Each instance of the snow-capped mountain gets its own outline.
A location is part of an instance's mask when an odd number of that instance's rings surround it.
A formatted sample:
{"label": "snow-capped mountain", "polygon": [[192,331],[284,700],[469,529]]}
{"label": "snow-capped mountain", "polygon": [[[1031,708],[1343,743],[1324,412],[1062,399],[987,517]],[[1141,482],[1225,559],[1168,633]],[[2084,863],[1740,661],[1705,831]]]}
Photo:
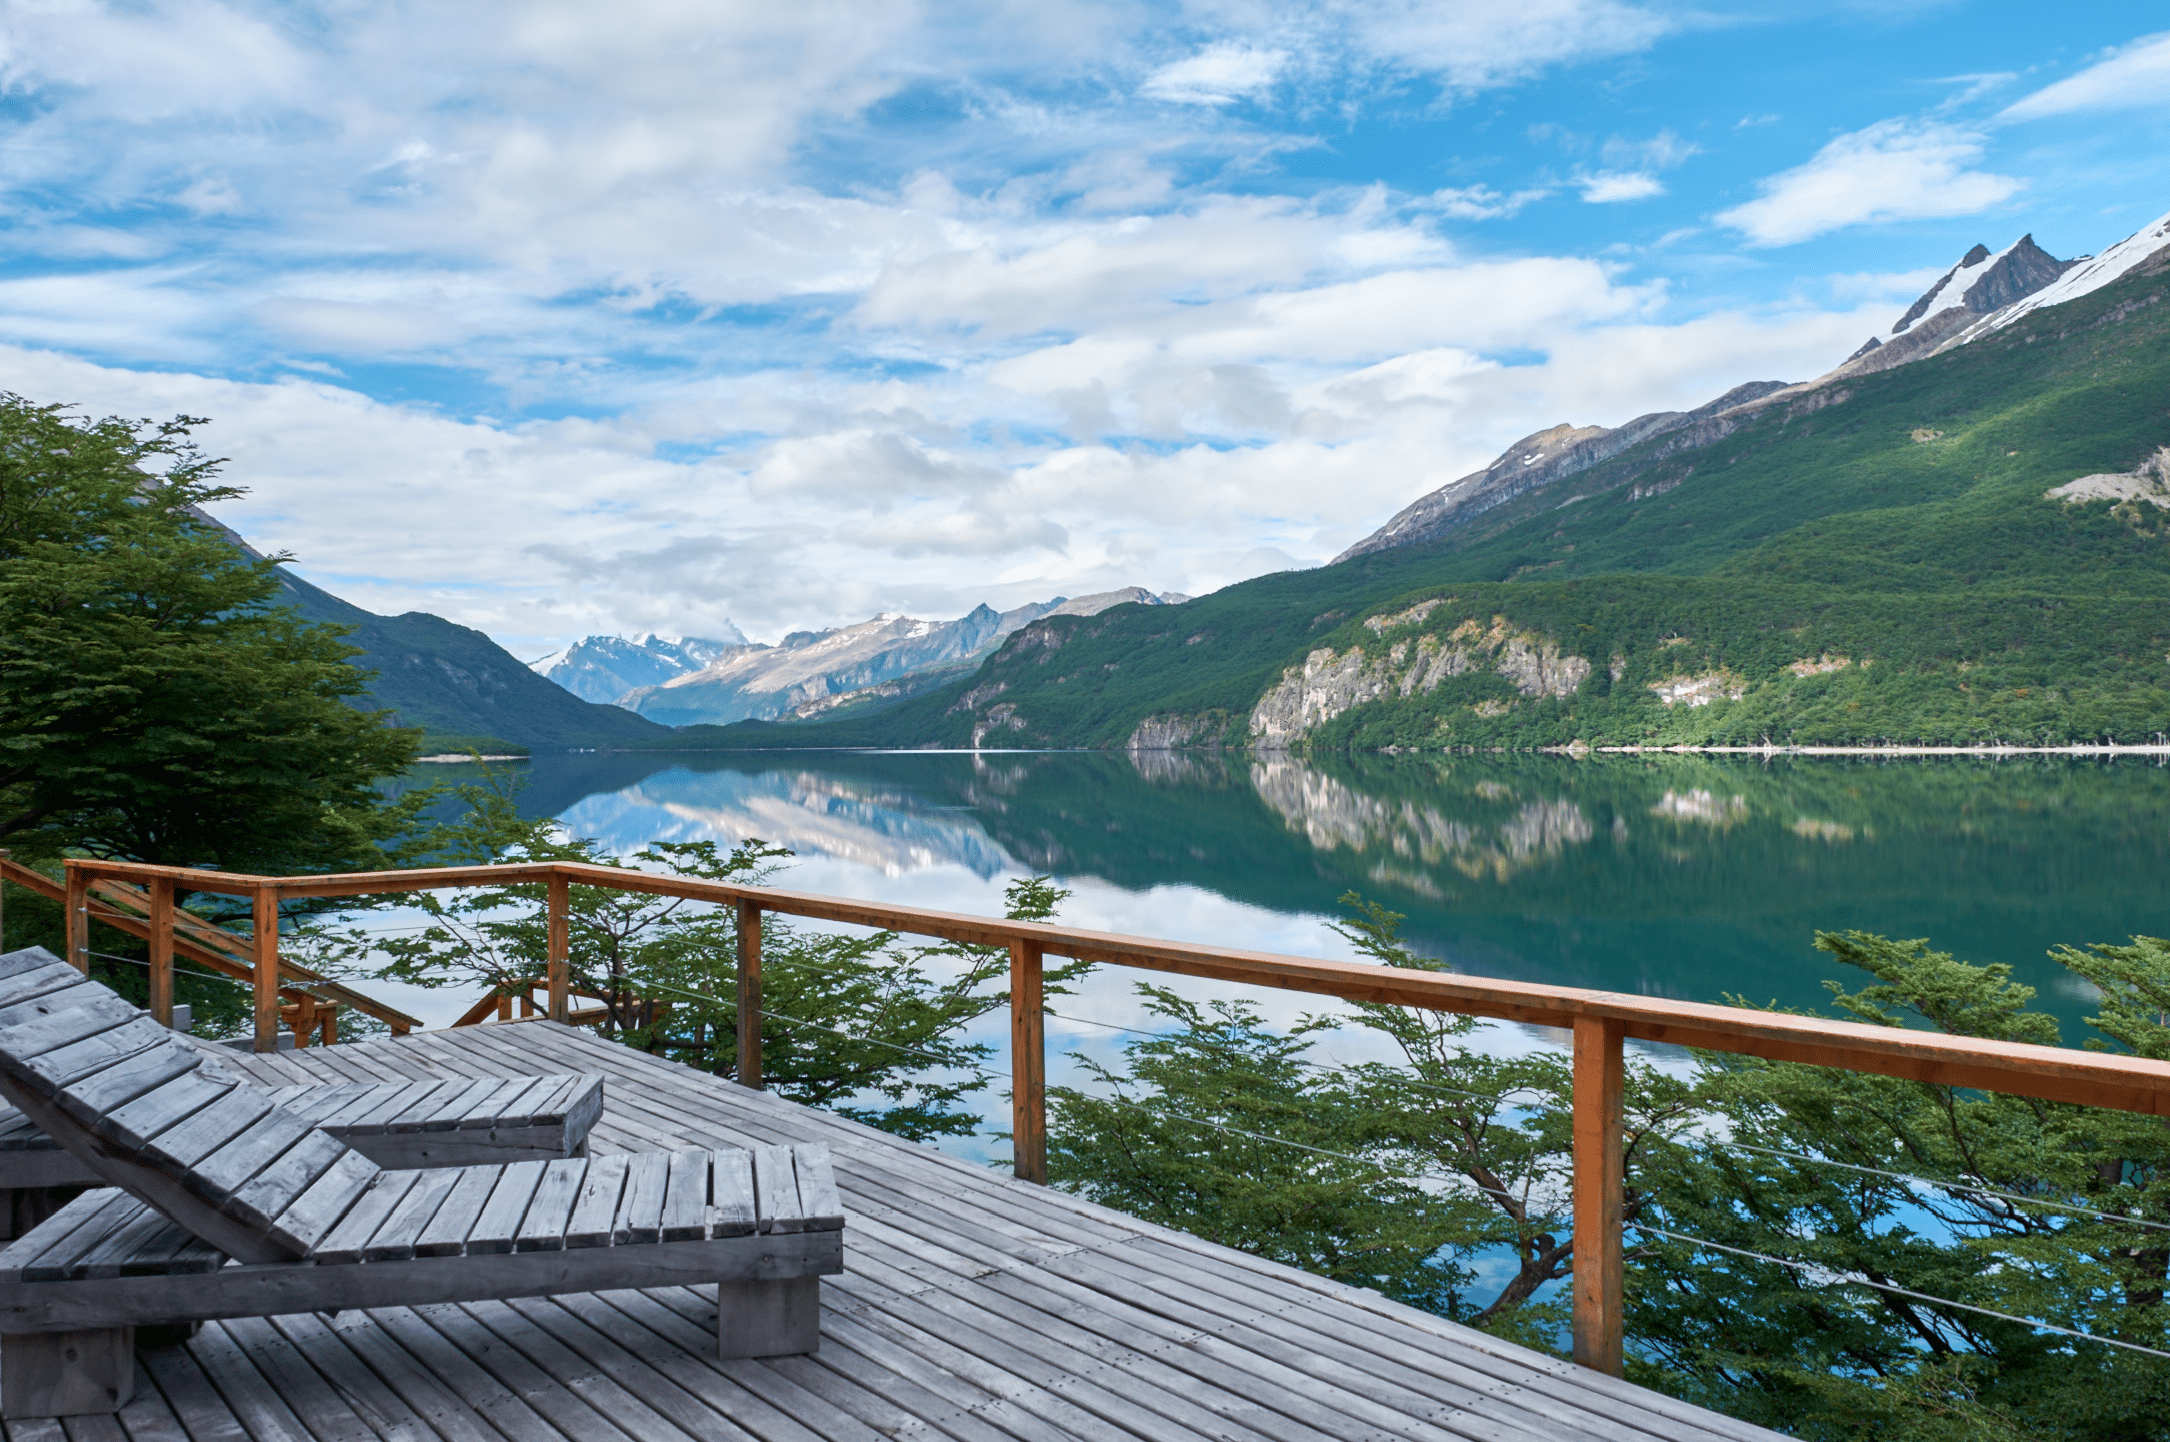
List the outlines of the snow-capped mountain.
{"label": "snow-capped mountain", "polygon": [[1652,437],[1665,436],[1659,454],[1710,444],[1764,410],[1842,380],[1940,354],[2000,329],[2025,315],[2079,298],[2134,272],[2170,267],[2170,214],[2094,256],[2064,262],[2042,250],[2028,234],[1998,253],[1977,244],[1894,322],[1828,373],[1803,383],[1751,382],[1693,411],[1657,413],[1636,418],[1617,428],[1557,426],[1519,440],[1490,465],[1419,497],[1373,534],[1336,557],[1337,563],[1372,552],[1435,540],[1507,500],[1556,483]]}
{"label": "snow-capped mountain", "polygon": [[[1119,604],[1176,605],[1189,598],[1132,587],[1117,591],[1031,603],[1000,614],[984,604],[955,621],[937,622],[886,613],[847,627],[792,633],[773,646],[738,639],[734,642],[591,637],[535,665],[545,676],[589,699],[604,699],[668,725],[715,724],[825,709],[830,700],[930,671],[969,665],[1023,625],[1051,614],[1091,615]],[[639,674],[604,697],[595,693]]]}
{"label": "snow-capped mountain", "polygon": [[612,704],[626,694],[702,668],[750,643],[734,624],[726,620],[721,638],[665,637],[651,634],[635,637],[593,636],[529,664],[531,669],[586,700]]}

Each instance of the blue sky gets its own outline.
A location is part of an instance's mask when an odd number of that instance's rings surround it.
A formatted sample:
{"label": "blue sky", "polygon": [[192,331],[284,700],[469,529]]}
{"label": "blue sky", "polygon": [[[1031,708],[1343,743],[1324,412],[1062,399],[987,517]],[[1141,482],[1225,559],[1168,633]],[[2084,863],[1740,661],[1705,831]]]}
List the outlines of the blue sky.
{"label": "blue sky", "polygon": [[1745,379],[1805,379],[1835,364],[1977,240],[1998,248],[2027,231],[2061,257],[2098,250],[2170,209],[2170,33],[2159,5],[1677,4],[1598,0],[861,3],[187,3],[7,0],[0,7],[0,385],[106,412],[200,414],[247,496],[224,518],[322,583],[375,610],[437,610],[532,654],[589,631],[704,632],[730,616],[757,636],[895,610],[932,617],[1127,584],[1199,592],[1270,569],[1323,562],[1410,501],[1539,428],[1697,405]]}

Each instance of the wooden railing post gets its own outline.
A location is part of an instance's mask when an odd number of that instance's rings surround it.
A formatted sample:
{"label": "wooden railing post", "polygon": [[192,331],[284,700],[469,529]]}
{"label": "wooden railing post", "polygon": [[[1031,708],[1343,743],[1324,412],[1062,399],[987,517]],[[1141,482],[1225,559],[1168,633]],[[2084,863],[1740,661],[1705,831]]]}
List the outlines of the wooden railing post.
{"label": "wooden railing post", "polygon": [[1020,1179],[1043,1185],[1047,1183],[1047,1153],[1043,971],[1043,948],[1022,940],[1010,942],[1010,999],[1013,1111],[1013,1173]]}
{"label": "wooden railing post", "polygon": [[552,874],[548,882],[548,931],[547,952],[548,1018],[564,1024],[570,1016],[569,916],[569,881],[561,875]]}
{"label": "wooden railing post", "polygon": [[1623,1241],[1623,1027],[1617,1019],[1579,1017],[1574,1021],[1572,1077],[1573,1184],[1572,1359],[1579,1364],[1617,1377],[1624,1370]]}
{"label": "wooden railing post", "polygon": [[150,1014],[159,1024],[170,1028],[173,1020],[174,986],[174,885],[170,878],[156,877],[147,882],[149,944],[148,967],[148,997]]}
{"label": "wooden railing post", "polygon": [[762,1040],[761,910],[757,904],[742,900],[737,905],[738,956],[737,975],[737,1064],[739,1084],[752,1089],[763,1089]]}
{"label": "wooden railing post", "polygon": [[[0,954],[7,950],[5,943],[5,882],[0,880]],[[12,861],[12,850],[0,847],[0,865]]]}
{"label": "wooden railing post", "polygon": [[274,887],[258,887],[253,894],[253,948],[254,1052],[276,1053],[280,1007],[278,973],[279,894]]}
{"label": "wooden railing post", "polygon": [[65,865],[65,942],[68,962],[86,976],[89,969],[89,924],[88,907],[90,874],[83,864],[70,859]]}

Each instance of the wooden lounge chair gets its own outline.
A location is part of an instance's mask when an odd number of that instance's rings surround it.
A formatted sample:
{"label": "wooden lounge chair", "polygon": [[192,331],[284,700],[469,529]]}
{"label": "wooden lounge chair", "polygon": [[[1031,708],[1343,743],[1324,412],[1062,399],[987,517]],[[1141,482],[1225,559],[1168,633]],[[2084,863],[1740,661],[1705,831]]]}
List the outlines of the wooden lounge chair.
{"label": "wooden lounge chair", "polygon": [[[496,1161],[548,1160],[584,1155],[587,1134],[603,1108],[603,1085],[601,1077],[560,1074],[524,1077],[297,1085],[265,1090],[265,1099],[292,1111],[389,1171]],[[18,1188],[103,1185],[105,1180],[18,1110],[0,1107],[0,1192]]]}
{"label": "wooden lounge chair", "polygon": [[811,1352],[818,1347],[818,1276],[842,1271],[842,1211],[823,1145],[657,1153],[389,1172],[261,1092],[206,1070],[196,1049],[55,957],[15,953],[0,959],[0,1093],[106,1180],[0,1253],[0,1417],[50,1416],[115,1411],[133,1392],[133,1329],[213,1319],[717,1282],[720,1356],[735,1357]]}

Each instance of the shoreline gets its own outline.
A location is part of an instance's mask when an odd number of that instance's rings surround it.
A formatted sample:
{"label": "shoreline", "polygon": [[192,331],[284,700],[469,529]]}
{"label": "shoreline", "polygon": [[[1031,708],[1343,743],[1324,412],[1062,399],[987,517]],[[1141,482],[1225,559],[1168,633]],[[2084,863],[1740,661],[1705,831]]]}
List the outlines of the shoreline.
{"label": "shoreline", "polygon": [[1821,746],[1811,745],[1723,746],[1679,744],[1668,746],[1552,746],[1538,749],[1555,754],[1711,754],[1769,756],[2022,756],[2026,755],[2105,756],[2140,755],[2170,757],[2170,743],[2092,743],[2088,744],[1963,746],[1916,744],[1877,746]]}

